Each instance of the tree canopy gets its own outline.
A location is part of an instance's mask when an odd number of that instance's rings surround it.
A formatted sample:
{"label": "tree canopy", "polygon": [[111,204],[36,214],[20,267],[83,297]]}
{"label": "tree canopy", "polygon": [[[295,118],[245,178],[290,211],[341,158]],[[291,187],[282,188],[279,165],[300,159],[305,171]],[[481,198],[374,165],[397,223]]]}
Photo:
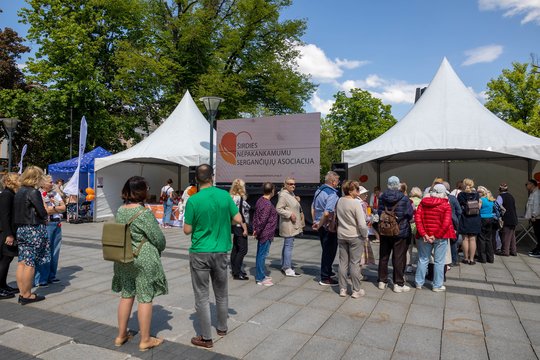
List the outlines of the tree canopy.
{"label": "tree canopy", "polygon": [[335,101],[329,113],[322,123],[321,138],[321,175],[330,169],[331,163],[341,161],[341,150],[350,149],[362,145],[378,137],[386,131],[396,123],[396,119],[391,115],[391,105],[384,105],[380,99],[374,97],[367,91],[360,89],[352,89],[349,97],[345,92],[341,91],[334,96]]}
{"label": "tree canopy", "polygon": [[[280,10],[291,4],[291,0],[132,0],[116,1],[94,0],[27,0],[28,6],[19,11],[22,21],[30,26],[27,38],[37,46],[34,58],[27,62],[27,80],[36,85],[28,91],[0,93],[0,107],[6,116],[18,117],[22,122],[19,129],[31,134],[28,155],[29,161],[42,166],[48,163],[65,159],[69,152],[69,143],[66,138],[73,123],[73,138],[78,139],[78,122],[84,114],[88,123],[88,147],[102,146],[112,151],[124,149],[125,140],[139,141],[140,137],[135,130],[139,128],[146,130],[169,114],[188,89],[195,99],[209,94],[227,99],[220,109],[220,118],[236,118],[245,115],[301,113],[303,105],[310,97],[315,87],[308,78],[297,70],[296,63],[299,54],[296,50],[306,26],[304,20],[280,20]],[[21,143],[24,139],[16,137],[15,142]]]}
{"label": "tree canopy", "polygon": [[540,74],[530,64],[514,62],[512,69],[504,69],[501,75],[496,79],[492,79],[487,85],[488,89],[486,93],[488,99],[485,106],[500,118],[507,122],[511,125],[533,136],[540,136]]}

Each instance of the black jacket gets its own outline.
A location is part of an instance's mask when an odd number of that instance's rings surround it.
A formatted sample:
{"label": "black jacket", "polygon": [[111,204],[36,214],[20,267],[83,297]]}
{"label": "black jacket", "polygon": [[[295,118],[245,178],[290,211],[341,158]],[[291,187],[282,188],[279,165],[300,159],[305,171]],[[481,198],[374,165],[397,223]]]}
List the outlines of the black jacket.
{"label": "black jacket", "polygon": [[16,236],[16,228],[13,222],[13,205],[15,194],[13,190],[6,188],[0,194],[0,254],[8,256],[17,256],[17,245],[11,246],[5,244],[5,241],[8,236]]}
{"label": "black jacket", "polygon": [[13,210],[13,221],[17,226],[24,225],[33,225],[46,224],[47,218],[47,212],[44,206],[42,197],[38,189],[26,186],[22,186],[16,194],[15,194]]}
{"label": "black jacket", "polygon": [[412,220],[414,211],[410,199],[400,191],[396,190],[386,190],[379,198],[378,214],[380,216],[385,209],[390,210],[397,203],[395,210],[395,214],[400,228],[399,238],[408,238],[411,234],[410,220]]}
{"label": "black jacket", "polygon": [[515,199],[511,194],[507,192],[500,193],[500,195],[503,200],[502,206],[506,209],[505,213],[502,217],[505,226],[514,227],[518,225],[518,220],[515,203]]}

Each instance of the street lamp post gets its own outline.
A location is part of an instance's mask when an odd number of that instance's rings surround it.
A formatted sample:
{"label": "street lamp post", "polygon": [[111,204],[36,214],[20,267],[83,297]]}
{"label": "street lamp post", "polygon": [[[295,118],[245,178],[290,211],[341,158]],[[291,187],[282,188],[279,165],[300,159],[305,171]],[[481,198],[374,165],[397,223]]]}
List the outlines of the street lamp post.
{"label": "street lamp post", "polygon": [[213,125],[220,105],[224,100],[223,98],[212,96],[208,96],[206,97],[202,97],[199,99],[204,105],[208,114],[208,120],[210,124],[210,166],[213,170],[213,130]]}
{"label": "street lamp post", "polygon": [[8,172],[10,172],[12,168],[12,142],[13,134],[19,121],[18,119],[14,118],[3,118],[2,121],[3,124],[9,137],[8,142]]}

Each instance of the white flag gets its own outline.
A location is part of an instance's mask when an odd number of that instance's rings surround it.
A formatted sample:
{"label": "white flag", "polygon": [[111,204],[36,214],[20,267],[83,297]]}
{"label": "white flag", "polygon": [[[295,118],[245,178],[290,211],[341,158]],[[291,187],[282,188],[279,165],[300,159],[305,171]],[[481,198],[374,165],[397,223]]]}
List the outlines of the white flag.
{"label": "white flag", "polygon": [[86,144],[87,130],[87,123],[85,117],[83,116],[80,126],[79,152],[78,160],[78,164],[76,169],[72,177],[64,187],[63,192],[67,195],[79,195],[79,175],[81,162],[83,157]]}
{"label": "white flag", "polygon": [[21,154],[20,161],[18,165],[19,169],[18,173],[19,175],[22,174],[23,168],[23,160],[25,153],[26,155],[27,148],[27,144],[25,144],[22,149]]}

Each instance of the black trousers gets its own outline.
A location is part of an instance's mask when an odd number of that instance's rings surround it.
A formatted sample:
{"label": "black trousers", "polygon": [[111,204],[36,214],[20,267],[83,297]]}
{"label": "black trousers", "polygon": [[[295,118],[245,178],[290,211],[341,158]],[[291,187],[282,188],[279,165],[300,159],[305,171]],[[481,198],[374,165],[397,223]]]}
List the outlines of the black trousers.
{"label": "black trousers", "polygon": [[337,233],[333,233],[328,231],[324,228],[319,228],[319,236],[322,250],[321,261],[321,280],[325,280],[329,278],[335,274],[332,270],[332,266],[336,256],[338,244],[337,241]]}
{"label": "black trousers", "polygon": [[478,261],[482,263],[488,262],[492,263],[494,260],[494,252],[492,240],[493,225],[494,219],[492,218],[482,218],[481,221],[481,230],[480,234],[476,238],[477,249]]}
{"label": "black trousers", "polygon": [[230,256],[232,276],[237,276],[241,275],[241,270],[244,258],[248,251],[248,238],[243,236],[233,235],[233,244]]}
{"label": "black trousers", "polygon": [[397,237],[380,236],[380,243],[379,260],[378,271],[378,281],[386,283],[388,278],[388,265],[390,257],[392,253],[393,275],[393,282],[400,286],[404,286],[404,272],[406,264],[407,238]]}

